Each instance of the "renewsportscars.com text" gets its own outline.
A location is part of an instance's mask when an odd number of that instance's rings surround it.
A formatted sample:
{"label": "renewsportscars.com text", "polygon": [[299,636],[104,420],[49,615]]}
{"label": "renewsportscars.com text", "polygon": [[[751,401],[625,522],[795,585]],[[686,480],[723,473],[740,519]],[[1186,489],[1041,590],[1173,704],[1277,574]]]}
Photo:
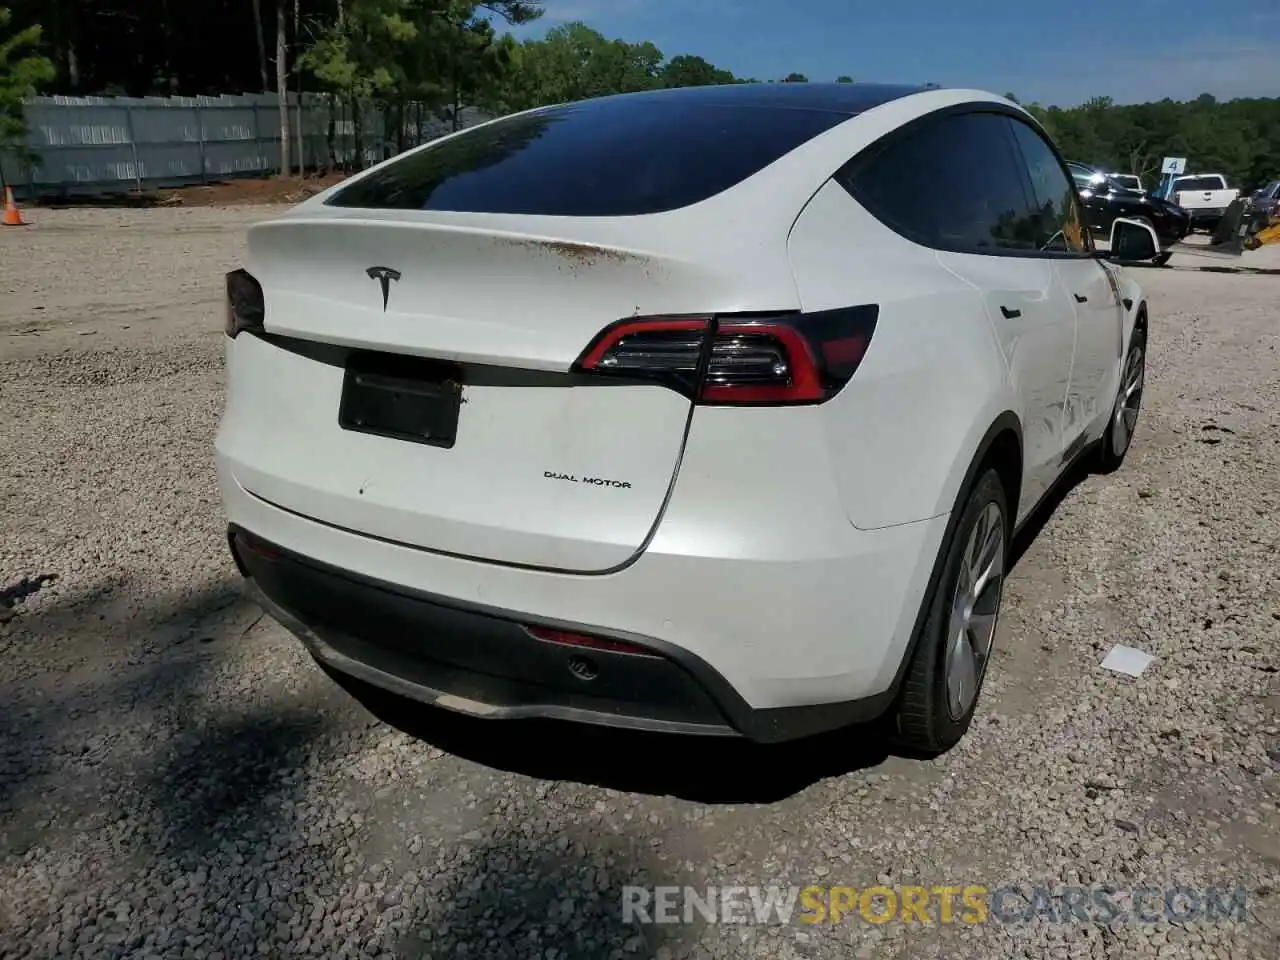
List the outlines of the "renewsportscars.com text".
{"label": "renewsportscars.com text", "polygon": [[698,888],[689,886],[625,887],[622,896],[623,921],[658,924],[703,922],[729,924],[817,924],[855,921],[879,924],[894,922],[933,924],[1027,923],[1032,922],[1110,924],[1116,922],[1128,923],[1245,921],[1247,914],[1247,891],[1243,888],[1195,887],[1181,886],[1120,888],[1104,884],[1088,886],[999,886],[949,884],[933,886],[866,887],[838,886],[713,886]]}

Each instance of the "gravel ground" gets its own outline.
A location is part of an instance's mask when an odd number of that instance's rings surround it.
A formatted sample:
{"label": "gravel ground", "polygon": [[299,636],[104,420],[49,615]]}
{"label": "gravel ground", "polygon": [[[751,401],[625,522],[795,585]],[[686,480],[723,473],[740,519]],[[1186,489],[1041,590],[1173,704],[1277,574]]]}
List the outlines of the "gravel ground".
{"label": "gravel ground", "polygon": [[[1280,563],[1280,335],[1276,278],[1146,271],[1153,320],[1146,406],[1130,460],[1118,474],[1073,485],[1026,547],[1013,574],[987,695],[971,734],[953,753],[929,763],[887,755],[874,730],[778,748],[624,735],[545,724],[498,726],[419,710],[331,682],[284,632],[242,599],[226,552],[211,463],[211,443],[222,401],[220,274],[235,265],[246,224],[270,208],[34,212],[30,229],[0,232],[0,718],[0,956],[7,957],[730,957],[1114,957],[1263,958],[1280,956]],[[872,924],[852,914],[837,924],[625,924],[620,907],[623,885],[876,885],[1113,885],[1120,907],[1135,886],[1244,889],[1247,907],[1236,919],[1192,922],[1051,921],[1052,902],[1032,900],[1029,922]],[[1159,658],[1136,682],[1097,667],[1111,642],[1132,643]]]}

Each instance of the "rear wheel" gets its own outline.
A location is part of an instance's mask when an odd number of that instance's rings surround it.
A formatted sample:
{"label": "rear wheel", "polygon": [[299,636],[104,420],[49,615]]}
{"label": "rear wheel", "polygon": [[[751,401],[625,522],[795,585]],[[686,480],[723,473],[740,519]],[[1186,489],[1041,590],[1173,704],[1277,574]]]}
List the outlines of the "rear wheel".
{"label": "rear wheel", "polygon": [[1107,473],[1116,470],[1124,460],[1132,440],[1139,416],[1145,378],[1145,356],[1146,334],[1144,327],[1135,329],[1126,358],[1119,389],[1108,425],[1100,443],[1097,458],[1097,467],[1100,472]]}
{"label": "rear wheel", "polygon": [[943,570],[929,604],[924,626],[907,672],[897,711],[897,739],[901,745],[919,753],[933,755],[945,752],[962,738],[972,721],[991,654],[1004,585],[1011,526],[1004,487],[997,473],[989,468],[980,475],[965,502],[945,558]]}

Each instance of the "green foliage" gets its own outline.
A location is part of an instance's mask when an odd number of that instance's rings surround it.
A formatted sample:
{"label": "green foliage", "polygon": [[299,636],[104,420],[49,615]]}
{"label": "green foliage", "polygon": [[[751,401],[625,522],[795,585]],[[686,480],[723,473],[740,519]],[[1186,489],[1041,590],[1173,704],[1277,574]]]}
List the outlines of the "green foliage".
{"label": "green foliage", "polygon": [[783,80],[783,82],[793,82],[808,83],[808,78],[804,74],[792,72],[788,74]]}
{"label": "green foliage", "polygon": [[512,23],[526,23],[542,13],[533,3],[520,0],[497,0],[482,4],[474,0],[345,0],[341,17],[317,24],[310,43],[298,62],[324,88],[357,102],[372,98],[385,104],[412,99],[439,106],[459,104],[480,105],[495,101],[494,90],[514,64],[516,45],[510,35],[499,36],[484,13],[494,13]]}
{"label": "green foliage", "polygon": [[725,84],[730,84],[738,82],[731,72],[716,67],[701,57],[692,55],[677,55],[665,63],[660,70],[661,85],[668,88]]}
{"label": "green foliage", "polygon": [[37,159],[27,148],[27,127],[23,106],[24,99],[34,95],[40,87],[54,79],[55,71],[51,61],[39,54],[37,48],[41,35],[41,26],[33,25],[9,34],[12,13],[8,8],[0,7],[0,162],[6,155],[16,160],[19,167],[24,167]]}
{"label": "green foliage", "polygon": [[1205,94],[1192,102],[1179,102],[1168,99],[1153,103],[1117,105],[1109,98],[1094,98],[1070,110],[1031,103],[1025,107],[1043,124],[1068,159],[1101,166],[1111,171],[1137,174],[1152,187],[1158,179],[1161,159],[1166,156],[1188,157],[1188,172],[1215,172],[1224,174],[1231,185],[1248,192],[1280,176],[1280,98],[1255,98],[1220,102]]}
{"label": "green foliage", "polygon": [[845,84],[854,82],[852,77],[847,75],[840,75],[835,82]]}
{"label": "green foliage", "polygon": [[553,27],[542,39],[525,41],[520,46],[515,68],[506,75],[498,100],[509,110],[522,110],[537,106],[617,93],[625,93],[676,85],[670,81],[683,74],[694,74],[702,64],[714,73],[714,69],[699,58],[677,58],[664,68],[662,52],[651,42],[634,44],[618,39],[610,40],[579,21]]}

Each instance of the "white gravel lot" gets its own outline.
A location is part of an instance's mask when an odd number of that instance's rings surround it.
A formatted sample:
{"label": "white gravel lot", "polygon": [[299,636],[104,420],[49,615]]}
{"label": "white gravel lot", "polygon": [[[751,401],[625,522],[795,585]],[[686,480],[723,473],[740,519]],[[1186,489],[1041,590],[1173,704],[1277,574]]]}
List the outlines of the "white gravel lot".
{"label": "white gravel lot", "polygon": [[[1280,278],[1144,270],[1152,317],[1146,405],[1130,459],[1115,476],[1086,478],[1066,493],[1016,565],[985,700],[970,736],[952,754],[928,763],[888,755],[874,730],[773,749],[529,724],[504,727],[418,710],[333,684],[287,634],[240,597],[218,507],[210,449],[222,401],[221,274],[236,264],[246,224],[274,211],[264,209],[28,212],[32,228],[0,231],[0,593],[0,953],[0,957],[623,957],[927,958],[1096,957],[1277,958],[1280,946]],[[871,924],[854,913],[838,923],[626,925],[619,908],[624,884],[875,885],[1111,885],[1122,909],[1136,887],[1244,890],[1245,909],[1233,919],[1052,918],[1053,901],[1032,901],[1028,922]],[[1159,658],[1139,681],[1103,673],[1097,666],[1111,642],[1139,645]],[[1005,899],[1005,918],[1028,903]]]}

